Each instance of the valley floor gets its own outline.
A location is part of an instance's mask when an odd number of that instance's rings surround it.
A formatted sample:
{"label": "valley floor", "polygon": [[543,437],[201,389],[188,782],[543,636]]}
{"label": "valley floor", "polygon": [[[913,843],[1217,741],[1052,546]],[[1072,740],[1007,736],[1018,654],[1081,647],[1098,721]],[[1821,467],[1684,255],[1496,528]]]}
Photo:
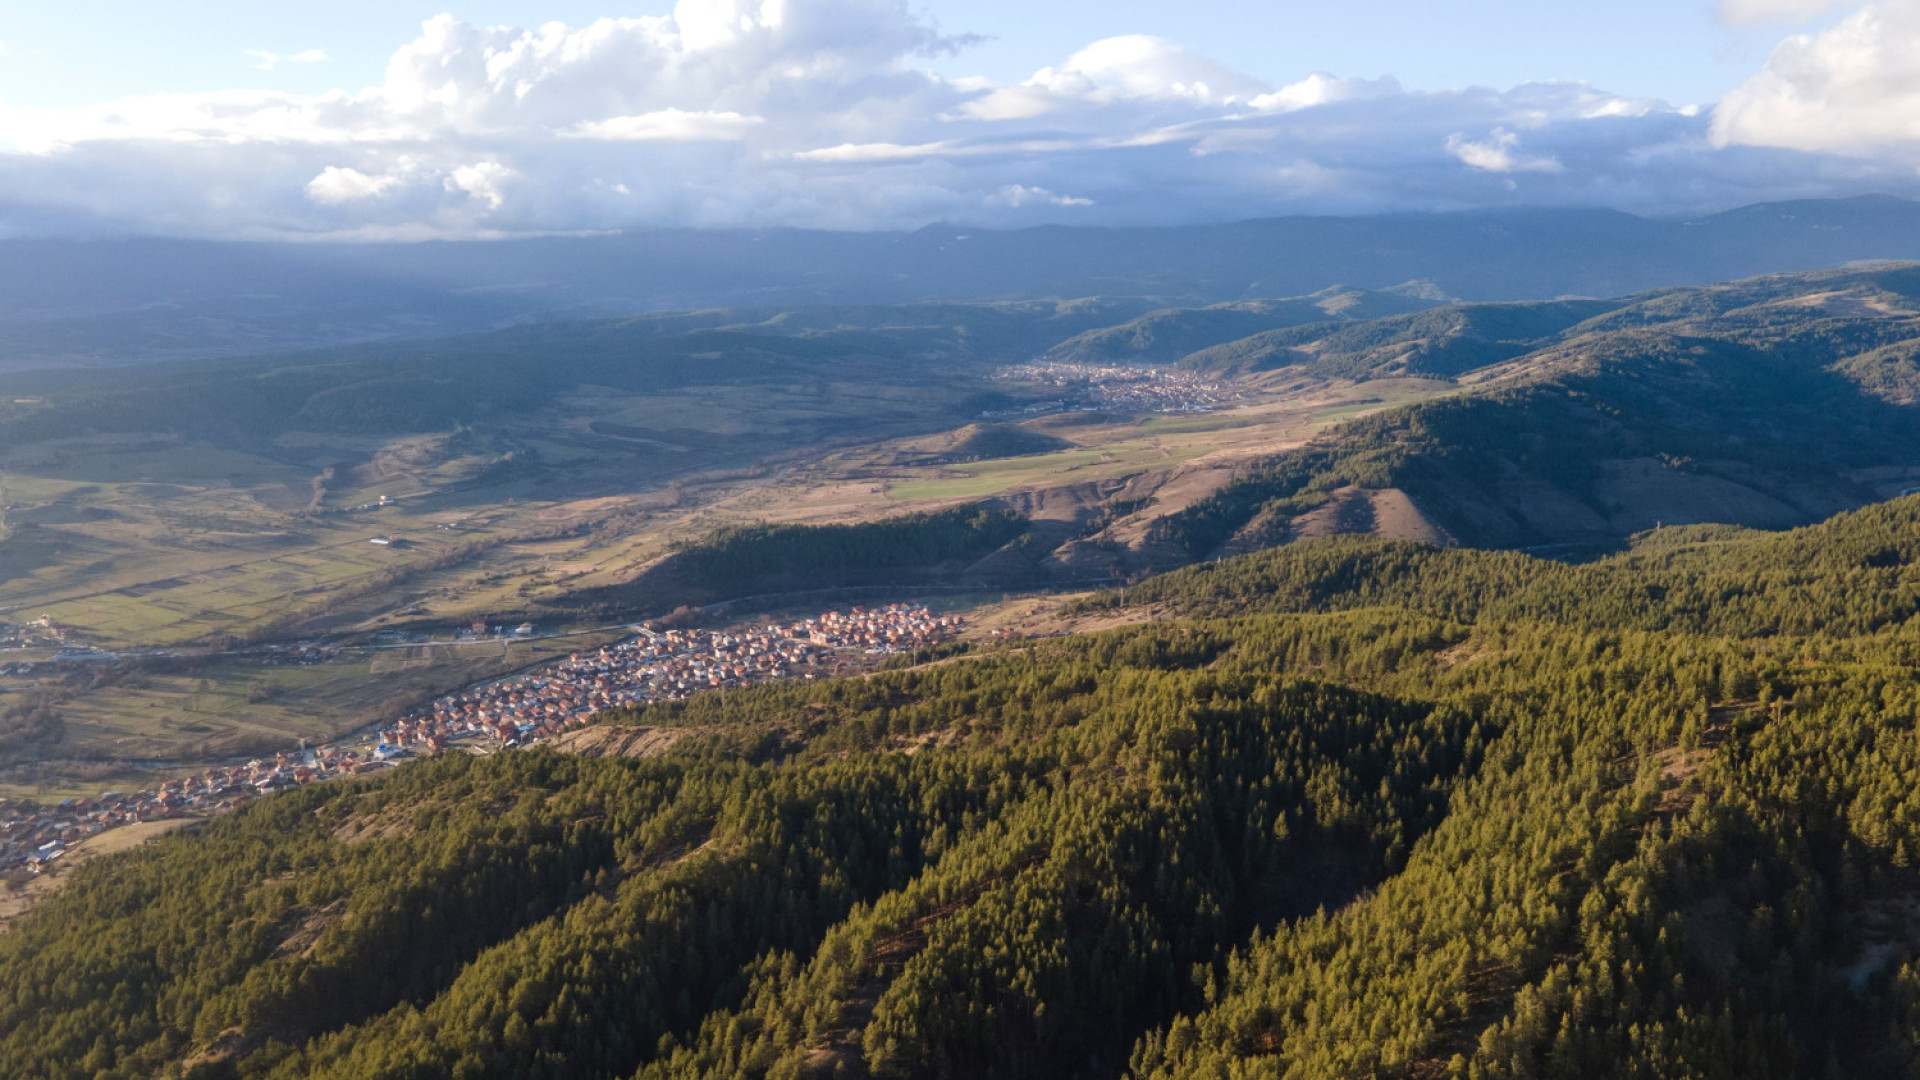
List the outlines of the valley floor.
{"label": "valley floor", "polygon": [[[960,433],[813,442],[814,435],[787,434],[790,445],[731,434],[738,415],[799,415],[777,396],[724,409],[701,395],[562,402],[553,418],[507,436],[540,463],[490,479],[469,438],[285,439],[277,456],[252,455],[179,439],[67,439],[0,453],[0,485],[12,534],[0,548],[0,618],[57,633],[60,641],[0,653],[0,708],[42,707],[59,715],[63,736],[26,767],[0,768],[0,794],[54,798],[140,784],[219,762],[337,738],[453,688],[600,641],[596,624],[664,613],[639,594],[583,619],[570,598],[620,589],[678,546],[728,524],[858,522],[989,498],[1024,512],[1061,552],[1043,573],[1047,591],[1139,571],[1111,554],[1139,549],[1152,522],[1210,495],[1244,465],[1297,445],[1333,421],[1438,393],[1439,385],[1370,383],[1361,388],[1264,377],[1236,382],[1234,407],[1212,412],[1110,414],[1042,411],[1019,428],[1054,449],[1002,458],[949,460]],[[531,618],[541,629],[523,640],[452,642],[452,629],[476,620],[509,627]],[[920,591],[939,602],[996,588],[995,571],[984,570],[955,588]],[[323,480],[305,471],[331,455],[361,464],[328,466]],[[662,434],[669,414],[678,448],[636,433]],[[443,643],[409,648],[406,639],[425,632]],[[863,407],[836,393],[832,409]],[[1118,498],[1129,510],[1116,518],[1106,506]],[[777,595],[750,602],[779,609]]]}

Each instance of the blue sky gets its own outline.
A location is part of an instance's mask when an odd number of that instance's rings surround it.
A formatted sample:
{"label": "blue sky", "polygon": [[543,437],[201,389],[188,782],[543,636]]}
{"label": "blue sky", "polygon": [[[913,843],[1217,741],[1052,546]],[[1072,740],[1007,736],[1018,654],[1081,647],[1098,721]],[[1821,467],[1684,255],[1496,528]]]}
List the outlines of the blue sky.
{"label": "blue sky", "polygon": [[1878,193],[1920,196],[1920,0],[1485,0],[1458,2],[1239,0],[677,0],[616,8],[590,0],[479,0],[456,6],[385,0],[239,4],[201,0],[0,0],[0,235],[124,234],[401,240],[589,232],[652,226],[914,228],[937,220],[983,226],[1176,223],[1269,215],[1589,205],[1674,217],[1768,200]]}
{"label": "blue sky", "polygon": [[[1017,80],[1099,38],[1140,32],[1172,39],[1248,73],[1283,82],[1317,71],[1365,77],[1393,75],[1412,88],[1507,87],[1529,80],[1579,79],[1621,94],[1657,96],[1676,104],[1710,103],[1757,69],[1780,36],[1777,25],[1729,26],[1706,0],[1434,0],[1343,0],[1333,3],[1286,0],[947,0],[921,4],[948,32],[979,34],[989,39],[956,55],[923,62],[947,74]],[[414,34],[422,21],[443,11],[477,24],[531,27],[556,20],[579,26],[602,16],[666,14],[671,3],[612,4],[583,0],[474,0],[420,4],[403,0],[239,3],[227,0],[68,0],[1,4],[0,101],[47,107],[73,106],[139,93],[209,91],[241,86],[311,92],[376,84],[394,47]],[[326,63],[281,63],[268,73],[250,50],[291,56],[317,49],[329,54]]]}

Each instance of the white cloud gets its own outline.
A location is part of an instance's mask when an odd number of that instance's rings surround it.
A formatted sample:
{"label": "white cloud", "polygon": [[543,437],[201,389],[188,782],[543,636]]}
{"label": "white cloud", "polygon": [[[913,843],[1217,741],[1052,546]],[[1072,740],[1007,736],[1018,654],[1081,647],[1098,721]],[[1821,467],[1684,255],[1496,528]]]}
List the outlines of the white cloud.
{"label": "white cloud", "polygon": [[719,2],[700,3],[683,0],[675,8],[675,19],[681,40],[689,50],[705,50],[726,46],[754,33],[778,31],[784,21],[786,6],[783,0],[723,0]]}
{"label": "white cloud", "polygon": [[498,210],[505,203],[504,185],[516,176],[512,170],[495,161],[483,161],[454,167],[442,182],[446,191],[462,193],[491,210]]}
{"label": "white cloud", "polygon": [[1539,157],[1526,157],[1516,153],[1520,145],[1519,135],[1497,126],[1484,141],[1469,140],[1463,133],[1454,133],[1448,137],[1446,145],[1449,152],[1472,168],[1495,173],[1529,172],[1554,173],[1563,171],[1563,166],[1551,156]]}
{"label": "white cloud", "polygon": [[570,133],[585,138],[618,141],[721,141],[742,139],[751,129],[765,122],[763,118],[734,112],[688,111],[669,108],[638,115],[613,117],[605,120],[586,122],[576,126]]}
{"label": "white cloud", "polygon": [[255,60],[254,67],[260,70],[274,71],[281,63],[306,65],[328,61],[330,57],[324,49],[310,49],[304,51],[288,55],[262,50],[244,50],[242,54]]}
{"label": "white cloud", "polygon": [[864,164],[918,160],[935,156],[954,156],[964,153],[964,149],[953,143],[937,142],[914,145],[905,145],[894,143],[841,144],[796,152],[792,157],[798,161],[837,164]]}
{"label": "white cloud", "polygon": [[400,184],[400,180],[391,176],[369,176],[351,168],[329,166],[305,185],[306,196],[315,202],[335,206],[381,196]]}
{"label": "white cloud", "polygon": [[1736,25],[1777,22],[1796,22],[1811,18],[1849,0],[1720,0],[1717,11],[1722,21]]}
{"label": "white cloud", "polygon": [[1171,99],[1207,103],[1233,103],[1266,89],[1261,83],[1168,40],[1146,35],[1128,35],[1100,40],[1075,53],[1060,70],[1042,69],[1025,85],[1042,86],[1057,94],[1101,100],[1126,99]]}
{"label": "white cloud", "polygon": [[1401,86],[1397,80],[1390,77],[1373,80],[1337,77],[1323,72],[1315,72],[1305,78],[1282,87],[1278,90],[1253,97],[1249,103],[1255,109],[1286,111],[1351,100],[1390,96],[1401,93]]}
{"label": "white cloud", "polygon": [[[914,227],[935,220],[1002,226],[1053,221],[1128,224],[1316,213],[1536,204],[1613,206],[1647,212],[1687,212],[1774,197],[1920,190],[1910,155],[1869,148],[1919,113],[1901,89],[1911,35],[1887,1],[1780,50],[1764,72],[1710,115],[1566,81],[1424,93],[1393,81],[1314,73],[1274,86],[1160,38],[1135,35],[1098,41],[1016,83],[928,73],[920,59],[959,46],[901,0],[681,0],[670,14],[531,28],[480,27],[439,15],[394,52],[377,86],[309,95],[247,91],[143,96],[67,110],[0,105],[0,232],[73,228],[241,236],[466,237],[672,226]],[[1802,126],[1844,140],[1803,149]]]}
{"label": "white cloud", "polygon": [[1265,92],[1266,85],[1163,38],[1138,34],[1106,38],[1083,48],[1058,67],[1044,67],[1020,85],[999,88],[963,105],[959,115],[976,120],[1015,120],[1032,118],[1078,104],[1109,104],[1126,101],[1178,102],[1193,105],[1232,105]]}
{"label": "white cloud", "polygon": [[1847,151],[1904,143],[1910,149],[1920,146],[1920,0],[1894,0],[1867,6],[1818,34],[1792,36],[1775,48],[1764,69],[1725,96],[1715,109],[1712,133],[1716,143],[1782,147],[1810,151]]}
{"label": "white cloud", "polygon": [[992,201],[1005,206],[1015,208],[1031,205],[1066,207],[1082,207],[1095,205],[1092,199],[1058,195],[1042,187],[1012,184],[1001,188],[994,194]]}

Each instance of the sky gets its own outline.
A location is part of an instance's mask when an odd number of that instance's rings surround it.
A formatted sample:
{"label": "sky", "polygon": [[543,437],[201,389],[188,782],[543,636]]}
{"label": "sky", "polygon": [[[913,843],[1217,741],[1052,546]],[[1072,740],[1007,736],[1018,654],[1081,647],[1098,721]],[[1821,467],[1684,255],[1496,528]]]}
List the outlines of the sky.
{"label": "sky", "polygon": [[[1682,104],[1712,102],[1758,68],[1781,35],[1766,25],[1728,23],[1709,0],[1479,0],[1469,3],[1350,0],[1336,4],[1290,0],[1048,0],[950,0],[917,6],[948,32],[983,39],[955,55],[934,59],[930,66],[952,77],[974,75],[1015,82],[1100,38],[1140,33],[1164,37],[1250,74],[1285,83],[1315,71],[1364,76],[1395,75],[1405,85],[1429,90],[1474,85],[1508,87],[1528,80],[1573,79]],[[17,105],[80,106],[126,95],[255,87],[305,93],[376,85],[395,46],[416,35],[421,22],[445,11],[475,25],[535,27],[555,20],[579,27],[600,18],[672,14],[672,3],[611,4],[589,0],[479,0],[450,7],[444,1],[340,0],[328,3],[235,3],[230,0],[69,0],[65,3],[1,3],[9,55],[0,66],[0,99]]]}
{"label": "sky", "polygon": [[685,0],[621,5],[598,0],[335,0],[327,3],[89,0],[0,3],[0,235],[152,234],[254,238],[475,238],[668,226],[910,228],[938,220],[985,226],[1172,223],[1282,214],[1580,205],[1677,216],[1772,199],[1884,192],[1920,196],[1920,0],[1341,0],[1103,0]]}

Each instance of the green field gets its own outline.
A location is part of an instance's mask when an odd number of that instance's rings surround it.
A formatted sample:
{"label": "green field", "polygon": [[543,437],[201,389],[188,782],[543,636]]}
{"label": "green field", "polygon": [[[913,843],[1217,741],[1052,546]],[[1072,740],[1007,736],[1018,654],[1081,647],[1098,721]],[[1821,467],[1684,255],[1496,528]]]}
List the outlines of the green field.
{"label": "green field", "polygon": [[1364,390],[1323,392],[1303,399],[1284,397],[1237,409],[1201,414],[1149,415],[1132,422],[1084,427],[1048,427],[1049,432],[1084,444],[1073,450],[910,471],[887,487],[889,497],[900,502],[978,498],[1018,489],[1035,489],[1123,477],[1154,469],[1168,469],[1215,454],[1226,462],[1249,460],[1301,444],[1317,428],[1399,404],[1434,396],[1432,389],[1396,386],[1384,392],[1369,384]]}

